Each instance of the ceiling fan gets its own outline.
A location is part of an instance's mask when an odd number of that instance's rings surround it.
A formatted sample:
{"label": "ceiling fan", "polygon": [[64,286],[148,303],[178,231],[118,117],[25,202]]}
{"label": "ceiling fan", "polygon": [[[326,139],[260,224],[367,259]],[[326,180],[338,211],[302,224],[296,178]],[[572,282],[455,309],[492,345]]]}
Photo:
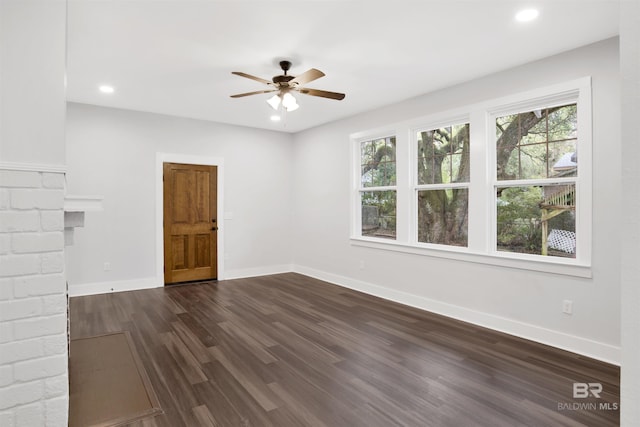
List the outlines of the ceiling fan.
{"label": "ceiling fan", "polygon": [[232,74],[251,79],[268,85],[270,89],[232,95],[231,98],[237,98],[259,94],[276,92],[278,93],[266,101],[277,110],[281,104],[288,111],[292,111],[298,108],[298,104],[290,92],[297,92],[308,95],[338,100],[343,100],[346,94],[302,87],[305,84],[311,82],[324,76],[325,74],[319,70],[313,68],[295,77],[287,74],[292,64],[288,61],[280,61],[279,65],[285,74],[274,76],[271,81],[254,76],[241,72],[232,72]]}

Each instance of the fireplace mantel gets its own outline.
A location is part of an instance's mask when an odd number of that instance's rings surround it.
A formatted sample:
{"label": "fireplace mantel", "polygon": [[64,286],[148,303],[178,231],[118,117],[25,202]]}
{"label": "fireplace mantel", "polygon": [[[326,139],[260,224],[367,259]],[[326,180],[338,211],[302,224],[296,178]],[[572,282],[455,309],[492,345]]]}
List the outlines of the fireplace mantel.
{"label": "fireplace mantel", "polygon": [[78,227],[84,227],[84,222],[85,212],[98,211],[103,211],[103,196],[94,196],[66,195],[64,201],[64,223],[65,245],[68,246],[73,245],[74,237],[74,229]]}

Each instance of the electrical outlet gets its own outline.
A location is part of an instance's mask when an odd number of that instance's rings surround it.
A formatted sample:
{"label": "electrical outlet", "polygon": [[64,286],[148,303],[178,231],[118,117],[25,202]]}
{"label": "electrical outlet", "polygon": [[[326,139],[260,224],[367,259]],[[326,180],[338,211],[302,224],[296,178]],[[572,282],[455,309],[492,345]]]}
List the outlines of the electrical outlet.
{"label": "electrical outlet", "polygon": [[571,315],[572,313],[572,306],[573,302],[570,300],[564,300],[562,304],[562,309],[563,313]]}
{"label": "electrical outlet", "polygon": [[104,262],[104,263],[103,267],[104,271],[110,271],[111,269],[111,267],[110,262]]}

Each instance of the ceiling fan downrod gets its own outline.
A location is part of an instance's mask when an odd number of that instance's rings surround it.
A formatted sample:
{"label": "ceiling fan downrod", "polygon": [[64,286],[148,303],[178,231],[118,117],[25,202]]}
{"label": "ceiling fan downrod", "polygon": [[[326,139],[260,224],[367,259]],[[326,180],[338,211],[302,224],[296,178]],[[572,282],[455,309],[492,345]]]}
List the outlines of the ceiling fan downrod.
{"label": "ceiling fan downrod", "polygon": [[279,64],[284,73],[283,75],[274,76],[272,79],[273,83],[277,84],[286,83],[287,83],[295,78],[293,76],[289,76],[287,73],[291,66],[291,62],[287,61],[280,61],[280,63]]}

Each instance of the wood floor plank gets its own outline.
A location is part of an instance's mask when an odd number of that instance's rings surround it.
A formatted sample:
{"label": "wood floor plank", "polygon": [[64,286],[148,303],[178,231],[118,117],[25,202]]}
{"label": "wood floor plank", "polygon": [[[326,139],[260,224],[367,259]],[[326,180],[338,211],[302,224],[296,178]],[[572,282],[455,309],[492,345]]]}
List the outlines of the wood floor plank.
{"label": "wood floor plank", "polygon": [[205,405],[201,405],[193,408],[194,415],[197,421],[199,426],[204,427],[224,427],[224,424],[218,424],[215,420],[213,416]]}
{"label": "wood floor plank", "polygon": [[298,409],[295,411],[284,411],[277,409],[273,411],[269,414],[276,424],[277,425],[289,425],[294,426],[296,425],[314,427],[330,427],[330,425],[325,424],[322,420],[314,415],[313,411],[308,408],[308,404],[299,402],[291,393],[277,383],[272,383],[268,385],[280,399],[288,405]]}
{"label": "wood floor plank", "polygon": [[176,334],[172,332],[162,333],[160,338],[174,359],[184,375],[191,385],[192,385],[209,380],[201,369],[201,365],[185,344]]}
{"label": "wood floor plank", "polygon": [[[218,388],[223,391],[225,397],[240,419],[240,426],[250,426],[281,427],[272,423],[266,411],[250,393],[219,361],[216,360],[202,366],[209,378],[211,378],[210,382],[215,383]],[[277,397],[272,393],[275,401]],[[232,426],[237,424],[229,424]]]}
{"label": "wood floor plank", "polygon": [[195,309],[193,313],[181,313],[177,316],[179,320],[200,342],[205,348],[217,345],[218,343],[215,337],[215,333],[218,325],[218,322],[211,321],[208,317],[204,317],[199,315]]}
{"label": "wood floor plank", "polygon": [[352,426],[357,424],[350,406],[331,394],[314,384],[301,378],[295,373],[295,369],[290,368],[281,372],[282,379],[274,385],[274,383],[269,385],[272,389],[284,403],[287,409],[310,422],[310,425],[345,426]]}
{"label": "wood floor plank", "polygon": [[256,376],[250,371],[243,369],[246,365],[242,366],[238,366],[237,359],[233,360],[229,359],[219,347],[211,347],[210,351],[216,360],[222,364],[225,368],[245,389],[260,405],[266,412],[277,408],[277,405],[271,397],[270,393],[263,383],[255,380]]}
{"label": "wood floor plank", "polygon": [[[129,330],[165,414],[132,423],[130,427],[187,427],[198,426],[287,427],[488,426],[565,426],[611,427],[619,424],[619,368],[593,359],[367,295],[298,274],[290,273],[236,280],[198,283],[129,292],[71,298],[70,310],[72,339]],[[602,383],[603,389],[599,398],[573,399],[573,382]]]}
{"label": "wood floor plank", "polygon": [[[218,384],[209,381],[198,384],[194,386],[198,395],[202,397],[203,405],[193,409],[197,419],[198,417],[209,418],[214,425],[222,427],[240,425],[242,424],[242,419],[238,414],[225,395],[220,389]],[[213,412],[208,409],[212,408]],[[197,410],[197,408],[202,408]]]}
{"label": "wood floor plank", "polygon": [[174,331],[178,336],[181,342],[184,344],[197,360],[199,364],[206,363],[210,361],[209,353],[207,349],[194,333],[179,320],[179,321],[170,322]]}
{"label": "wood floor plank", "polygon": [[262,362],[266,364],[275,362],[278,360],[259,342],[253,338],[253,335],[250,330],[236,327],[238,325],[228,322],[221,322],[219,325],[221,329],[225,331],[230,337],[234,337],[245,344],[248,351],[252,352]]}

